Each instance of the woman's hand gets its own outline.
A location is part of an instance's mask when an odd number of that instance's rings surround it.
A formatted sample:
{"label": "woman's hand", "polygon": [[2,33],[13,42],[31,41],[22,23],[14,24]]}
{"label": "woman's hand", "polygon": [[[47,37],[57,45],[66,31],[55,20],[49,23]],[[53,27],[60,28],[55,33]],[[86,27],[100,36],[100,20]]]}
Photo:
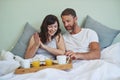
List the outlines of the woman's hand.
{"label": "woman's hand", "polygon": [[38,48],[40,46],[41,42],[40,38],[37,32],[34,34],[34,38],[35,44]]}
{"label": "woman's hand", "polygon": [[34,34],[34,37],[35,45],[39,47],[44,48],[45,45],[41,42],[40,38],[37,32]]}

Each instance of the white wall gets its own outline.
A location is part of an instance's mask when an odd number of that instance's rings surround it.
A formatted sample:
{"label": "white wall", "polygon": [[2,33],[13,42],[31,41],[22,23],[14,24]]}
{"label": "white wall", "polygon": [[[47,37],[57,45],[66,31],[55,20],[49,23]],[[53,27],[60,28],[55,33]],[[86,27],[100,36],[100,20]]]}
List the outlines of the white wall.
{"label": "white wall", "polygon": [[23,30],[25,23],[28,22],[32,25],[37,29],[39,29],[39,25],[40,26],[43,19],[46,15],[50,14],[54,14],[59,18],[61,25],[61,26],[64,31],[63,25],[61,21],[60,15],[63,10],[68,7],[75,9],[77,13],[79,19],[78,20],[80,25],[82,24],[83,20],[86,16],[87,15],[89,15],[98,21],[112,28],[116,29],[120,29],[120,0],[0,0],[0,50],[5,49],[5,50],[9,50],[14,46],[17,41],[17,40],[20,36]]}

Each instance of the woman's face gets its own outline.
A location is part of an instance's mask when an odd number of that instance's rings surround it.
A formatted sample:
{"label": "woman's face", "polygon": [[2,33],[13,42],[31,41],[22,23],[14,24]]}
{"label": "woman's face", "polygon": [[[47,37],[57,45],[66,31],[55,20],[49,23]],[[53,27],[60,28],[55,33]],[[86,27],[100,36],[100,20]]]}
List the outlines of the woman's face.
{"label": "woman's face", "polygon": [[48,25],[48,32],[49,36],[55,36],[53,35],[57,32],[58,28],[57,20],[54,24]]}

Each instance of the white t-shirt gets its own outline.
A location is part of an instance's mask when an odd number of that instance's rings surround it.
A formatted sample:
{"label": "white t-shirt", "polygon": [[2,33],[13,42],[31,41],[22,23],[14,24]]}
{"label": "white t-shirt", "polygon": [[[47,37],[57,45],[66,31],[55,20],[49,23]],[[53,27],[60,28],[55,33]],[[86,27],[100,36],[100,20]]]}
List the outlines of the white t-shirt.
{"label": "white t-shirt", "polygon": [[98,37],[96,32],[90,29],[88,29],[82,28],[80,32],[76,34],[72,34],[72,35],[68,32],[63,35],[63,37],[65,41],[66,48],[67,50],[71,50],[75,52],[88,52],[89,50],[89,44],[92,42],[98,42]]}

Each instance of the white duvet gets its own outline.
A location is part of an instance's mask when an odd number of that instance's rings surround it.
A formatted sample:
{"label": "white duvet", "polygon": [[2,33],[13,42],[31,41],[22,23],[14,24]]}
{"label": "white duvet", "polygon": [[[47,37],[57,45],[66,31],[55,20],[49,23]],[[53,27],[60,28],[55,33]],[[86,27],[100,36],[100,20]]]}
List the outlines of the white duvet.
{"label": "white duvet", "polygon": [[[67,71],[66,71],[55,69],[50,68],[38,71],[39,72],[24,74],[20,74],[18,75],[14,74],[14,71],[15,69],[7,74],[3,75],[0,76],[0,80],[120,80],[120,43],[116,43],[118,44],[115,44],[105,49],[101,52],[101,59],[99,60],[77,60],[73,62],[73,68],[71,70]],[[3,69],[0,66],[0,71]],[[1,62],[3,61],[0,61],[0,65],[1,66]],[[13,62],[14,64],[16,63],[14,62]],[[3,62],[2,64],[4,64]]]}

